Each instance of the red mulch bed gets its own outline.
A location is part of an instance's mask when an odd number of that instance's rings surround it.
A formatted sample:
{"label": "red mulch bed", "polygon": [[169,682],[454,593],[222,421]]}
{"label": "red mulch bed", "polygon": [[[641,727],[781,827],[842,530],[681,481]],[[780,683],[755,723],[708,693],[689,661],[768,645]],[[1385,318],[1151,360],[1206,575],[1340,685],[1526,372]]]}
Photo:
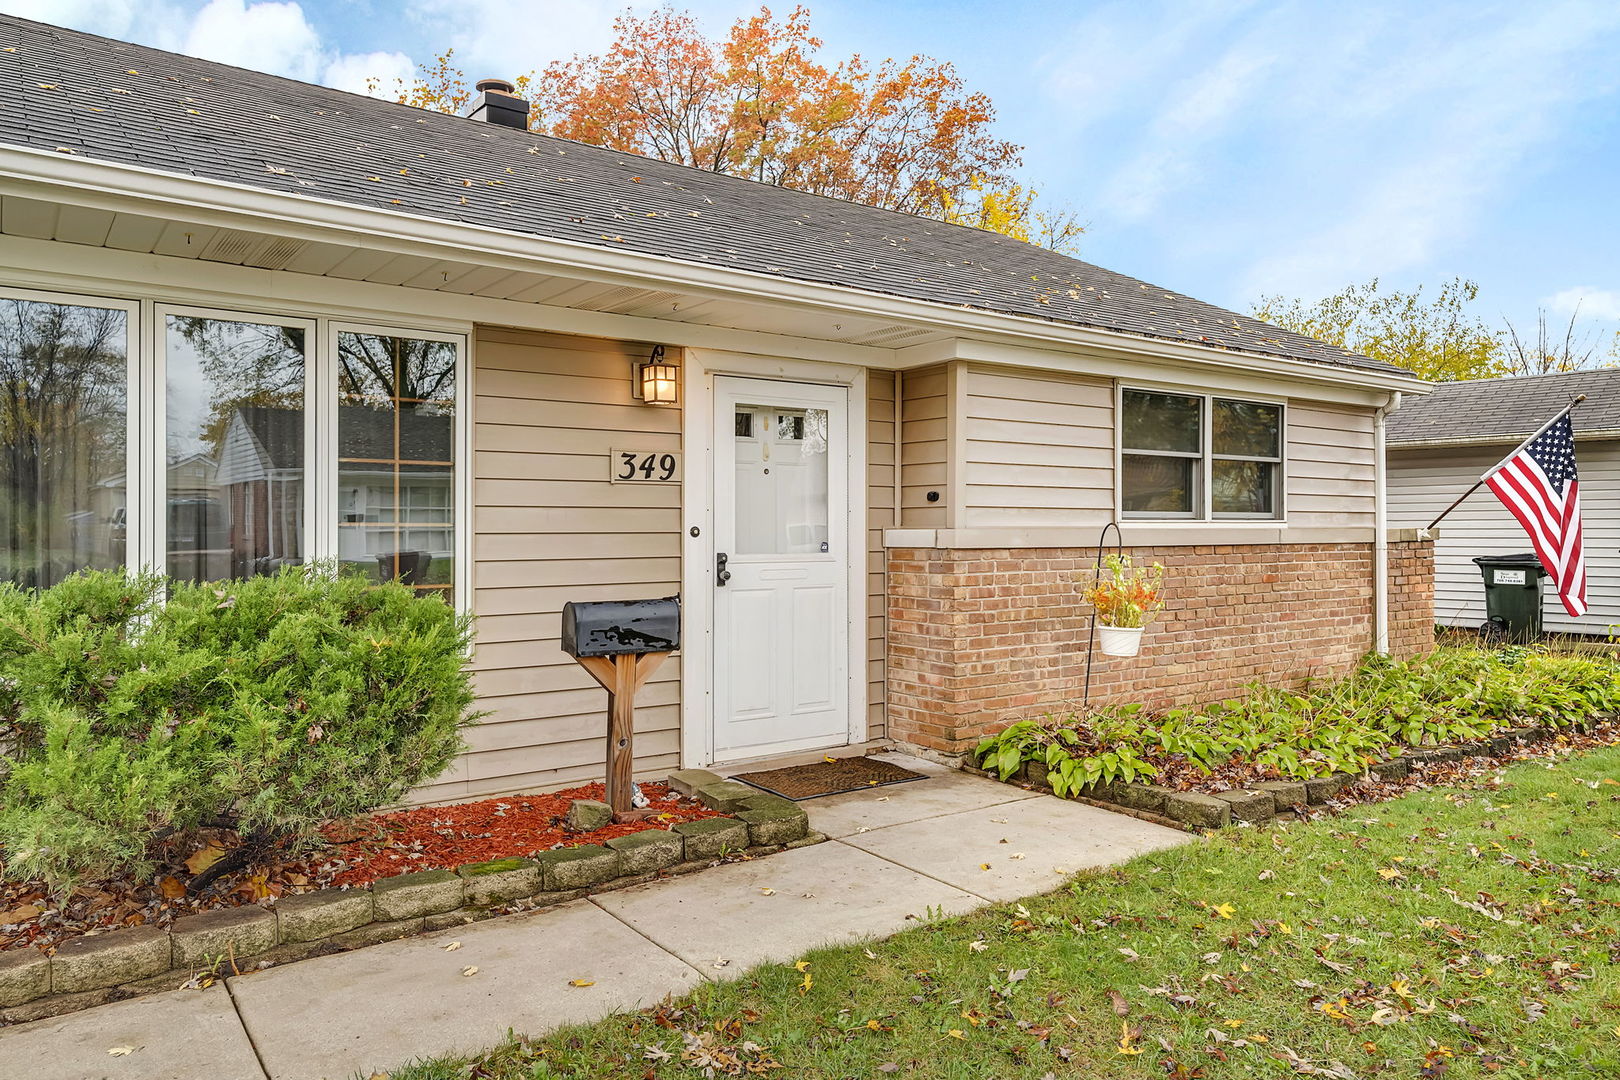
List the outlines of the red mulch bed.
{"label": "red mulch bed", "polygon": [[52,897],[40,882],[0,883],[0,951],[33,947],[49,952],[64,941],[89,933],[122,926],[171,924],[179,915],[216,908],[233,907],[322,888],[364,886],[380,878],[421,870],[444,869],[509,857],[527,857],[550,849],[596,843],[648,829],[668,829],[678,824],[720,815],[695,800],[675,794],[662,782],[639,785],[657,815],[645,821],[613,825],[588,833],[572,833],[561,824],[572,799],[604,799],[604,784],[594,783],[550,794],[513,796],[452,805],[413,808],[330,823],[322,829],[324,846],[220,878],[204,896],[186,896],[184,882],[237,844],[234,834],[218,831],[202,834],[202,845],[162,851],[158,871],[146,880],[111,879],[86,883],[64,898]]}

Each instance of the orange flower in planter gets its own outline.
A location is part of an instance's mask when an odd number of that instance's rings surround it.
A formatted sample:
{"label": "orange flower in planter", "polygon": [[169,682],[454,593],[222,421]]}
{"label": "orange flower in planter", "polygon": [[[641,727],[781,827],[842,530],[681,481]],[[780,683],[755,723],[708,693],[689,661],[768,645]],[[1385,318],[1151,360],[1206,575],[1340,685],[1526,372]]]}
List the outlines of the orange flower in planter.
{"label": "orange flower in planter", "polygon": [[1122,628],[1143,628],[1163,606],[1163,589],[1164,567],[1156,563],[1146,567],[1136,567],[1128,555],[1108,555],[1104,561],[1108,575],[1086,585],[1082,594],[1084,600],[1096,610],[1099,621],[1106,626]]}

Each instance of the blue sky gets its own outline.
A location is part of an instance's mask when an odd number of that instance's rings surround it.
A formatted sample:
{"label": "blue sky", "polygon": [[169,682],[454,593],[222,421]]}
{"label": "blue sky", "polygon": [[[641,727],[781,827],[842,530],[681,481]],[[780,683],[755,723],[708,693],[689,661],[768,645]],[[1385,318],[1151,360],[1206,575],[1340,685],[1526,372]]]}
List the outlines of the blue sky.
{"label": "blue sky", "polygon": [[[1082,258],[1242,310],[1263,292],[1315,297],[1375,276],[1403,288],[1465,275],[1481,284],[1480,314],[1528,326],[1542,307],[1561,325],[1579,299],[1583,330],[1605,347],[1620,325],[1620,37],[1620,3],[1608,0],[1539,0],[1530,4],[1118,0],[1102,3],[883,3],[819,0],[810,7],[829,56],[926,54],[948,60],[998,104],[1000,133],[1024,145],[1027,176],[1050,200],[1072,206],[1088,224]],[[366,75],[397,78],[451,45],[469,76],[513,75],[606,43],[621,0],[312,0],[258,4],[248,0],[0,0],[5,11],[350,89],[362,89]],[[688,5],[716,34],[753,5],[696,0]]]}

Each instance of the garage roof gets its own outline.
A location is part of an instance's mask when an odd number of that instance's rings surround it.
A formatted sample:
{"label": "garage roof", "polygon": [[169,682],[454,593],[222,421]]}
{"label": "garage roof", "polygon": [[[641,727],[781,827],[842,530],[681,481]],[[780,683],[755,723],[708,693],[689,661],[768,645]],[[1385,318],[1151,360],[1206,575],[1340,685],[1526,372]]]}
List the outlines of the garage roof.
{"label": "garage roof", "polygon": [[1516,442],[1530,435],[1578,395],[1588,395],[1573,415],[1576,436],[1599,431],[1620,433],[1620,369],[1601,369],[1524,377],[1513,377],[1437,384],[1428,396],[1408,400],[1387,419],[1387,443],[1391,447],[1454,443]]}

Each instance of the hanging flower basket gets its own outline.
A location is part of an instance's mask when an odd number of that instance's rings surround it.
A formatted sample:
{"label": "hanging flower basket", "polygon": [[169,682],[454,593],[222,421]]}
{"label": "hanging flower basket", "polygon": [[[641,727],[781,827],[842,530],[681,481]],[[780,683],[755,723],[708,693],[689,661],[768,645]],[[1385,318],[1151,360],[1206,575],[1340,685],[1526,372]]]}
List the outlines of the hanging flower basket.
{"label": "hanging flower basket", "polygon": [[1135,567],[1128,555],[1112,554],[1103,561],[1108,573],[1107,579],[1099,576],[1084,589],[1083,599],[1095,609],[1097,623],[1096,630],[1100,649],[1106,656],[1138,656],[1143,630],[1163,605],[1162,595],[1164,567],[1156,563],[1144,568]]}
{"label": "hanging flower basket", "polygon": [[1118,627],[1102,624],[1097,627],[1098,645],[1104,655],[1130,657],[1138,655],[1144,627]]}

